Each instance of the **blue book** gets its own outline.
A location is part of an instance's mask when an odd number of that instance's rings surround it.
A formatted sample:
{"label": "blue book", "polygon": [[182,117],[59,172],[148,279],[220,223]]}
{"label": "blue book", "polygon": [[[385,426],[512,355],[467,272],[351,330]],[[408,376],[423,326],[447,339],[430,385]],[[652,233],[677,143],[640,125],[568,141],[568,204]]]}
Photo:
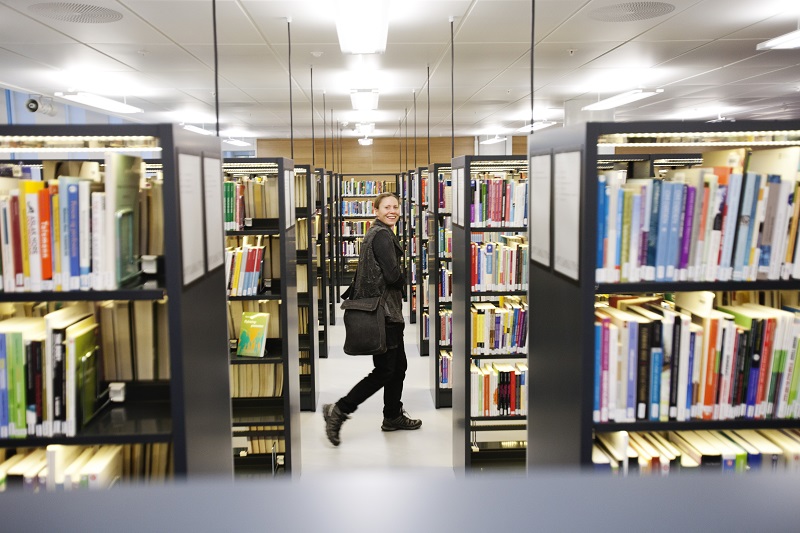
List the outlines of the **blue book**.
{"label": "blue book", "polygon": [[650,408],[649,419],[652,421],[660,421],[660,395],[661,375],[663,360],[663,347],[654,347],[651,351],[651,363],[650,392]]}
{"label": "blue book", "polygon": [[679,261],[680,245],[680,235],[683,217],[686,185],[678,182],[671,183],[672,189],[672,196],[670,202],[669,229],[667,252],[667,256],[665,260],[666,268],[665,276],[667,281],[676,281],[678,277],[677,273]]}
{"label": "blue book", "polygon": [[604,243],[606,236],[606,231],[605,226],[607,214],[606,179],[605,174],[598,176],[598,197],[597,220],[597,246],[596,265],[597,269],[603,269],[604,265]]}
{"label": "blue book", "polygon": [[691,419],[691,413],[693,402],[693,389],[692,370],[694,367],[694,361],[696,348],[695,343],[696,345],[697,335],[695,330],[693,332],[690,324],[690,335],[688,361],[689,377],[687,381],[686,404],[686,412],[687,420]]}
{"label": "blue book", "polygon": [[4,439],[9,437],[8,431],[9,417],[8,379],[7,361],[5,337],[5,333],[0,333],[0,438]]}
{"label": "blue book", "polygon": [[650,213],[650,224],[647,235],[647,244],[646,263],[647,267],[645,279],[650,281],[655,279],[656,256],[659,225],[659,218],[661,203],[661,193],[663,186],[663,180],[655,179],[652,186]]}
{"label": "blue book", "polygon": [[738,217],[738,224],[734,254],[732,280],[741,281],[746,279],[746,269],[749,264],[754,222],[755,222],[758,195],[761,175],[749,171],[745,176],[740,213]]}
{"label": "blue book", "polygon": [[626,408],[626,420],[630,421],[634,421],[636,417],[636,387],[638,363],[639,328],[643,325],[636,321],[632,320],[629,323],[629,335],[628,350],[627,369]]}
{"label": "blue book", "polygon": [[67,185],[67,223],[70,278],[70,289],[75,290],[80,288],[80,276],[81,272],[80,261],[80,233],[81,229],[80,225],[79,198],[78,183]]}
{"label": "blue book", "polygon": [[622,187],[620,187],[617,192],[617,201],[616,208],[617,206],[616,227],[616,240],[614,264],[618,270],[614,277],[615,282],[619,280],[619,273],[621,272],[622,262],[621,258],[622,238],[622,231],[624,207],[624,191]]}
{"label": "blue book", "polygon": [[658,216],[658,226],[656,234],[656,264],[655,281],[665,281],[666,279],[669,238],[670,218],[673,188],[671,182],[663,182],[661,187],[660,202]]}

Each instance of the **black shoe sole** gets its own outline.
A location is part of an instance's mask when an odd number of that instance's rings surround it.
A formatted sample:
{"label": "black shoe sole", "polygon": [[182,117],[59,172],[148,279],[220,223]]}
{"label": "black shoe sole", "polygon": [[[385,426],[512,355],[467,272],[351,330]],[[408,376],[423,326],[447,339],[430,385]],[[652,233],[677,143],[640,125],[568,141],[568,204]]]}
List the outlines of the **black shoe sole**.
{"label": "black shoe sole", "polygon": [[403,430],[416,430],[421,428],[422,424],[418,425],[420,426],[411,427],[407,427],[387,426],[383,425],[381,426],[381,430],[386,432],[390,431]]}

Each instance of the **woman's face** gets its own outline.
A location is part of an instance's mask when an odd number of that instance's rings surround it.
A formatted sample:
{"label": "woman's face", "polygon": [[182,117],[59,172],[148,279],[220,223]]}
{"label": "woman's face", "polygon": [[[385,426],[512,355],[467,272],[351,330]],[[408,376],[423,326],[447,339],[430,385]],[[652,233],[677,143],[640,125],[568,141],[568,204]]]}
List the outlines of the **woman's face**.
{"label": "woman's face", "polygon": [[377,219],[390,227],[393,227],[399,219],[400,215],[400,208],[398,200],[393,197],[384,197],[381,201],[378,208],[374,209],[374,213]]}

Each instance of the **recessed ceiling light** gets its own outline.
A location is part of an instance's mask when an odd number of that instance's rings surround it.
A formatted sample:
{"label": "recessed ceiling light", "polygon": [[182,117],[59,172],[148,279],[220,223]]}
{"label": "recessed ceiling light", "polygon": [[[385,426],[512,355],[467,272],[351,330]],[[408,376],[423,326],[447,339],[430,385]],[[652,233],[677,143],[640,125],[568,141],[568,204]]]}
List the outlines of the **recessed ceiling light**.
{"label": "recessed ceiling light", "polygon": [[55,96],[78,103],[112,112],[128,114],[129,113],[142,113],[143,109],[121,102],[90,93],[69,91],[64,93],[59,91],[54,93]]}

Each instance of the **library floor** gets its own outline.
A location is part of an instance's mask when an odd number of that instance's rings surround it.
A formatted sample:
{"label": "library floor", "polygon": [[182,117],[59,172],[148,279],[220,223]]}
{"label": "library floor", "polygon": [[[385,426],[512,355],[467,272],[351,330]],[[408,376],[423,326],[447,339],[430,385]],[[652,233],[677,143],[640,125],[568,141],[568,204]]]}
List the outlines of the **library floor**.
{"label": "library floor", "polygon": [[381,432],[382,412],[382,390],[369,398],[342,427],[340,447],[333,447],[326,438],[321,410],[322,404],[335,402],[372,369],[372,358],[347,356],[342,349],[345,335],[341,309],[336,305],[336,326],[329,326],[329,357],[319,360],[319,399],[317,412],[301,412],[301,450],[302,456],[301,477],[307,478],[319,475],[334,475],[338,473],[350,473],[359,469],[381,469],[387,471],[417,469],[434,475],[453,476],[452,461],[452,421],[450,409],[435,409],[430,389],[431,359],[419,355],[416,340],[417,324],[409,324],[406,316],[405,342],[408,366],[403,395],[404,407],[413,418],[420,418],[424,423],[418,431]]}

